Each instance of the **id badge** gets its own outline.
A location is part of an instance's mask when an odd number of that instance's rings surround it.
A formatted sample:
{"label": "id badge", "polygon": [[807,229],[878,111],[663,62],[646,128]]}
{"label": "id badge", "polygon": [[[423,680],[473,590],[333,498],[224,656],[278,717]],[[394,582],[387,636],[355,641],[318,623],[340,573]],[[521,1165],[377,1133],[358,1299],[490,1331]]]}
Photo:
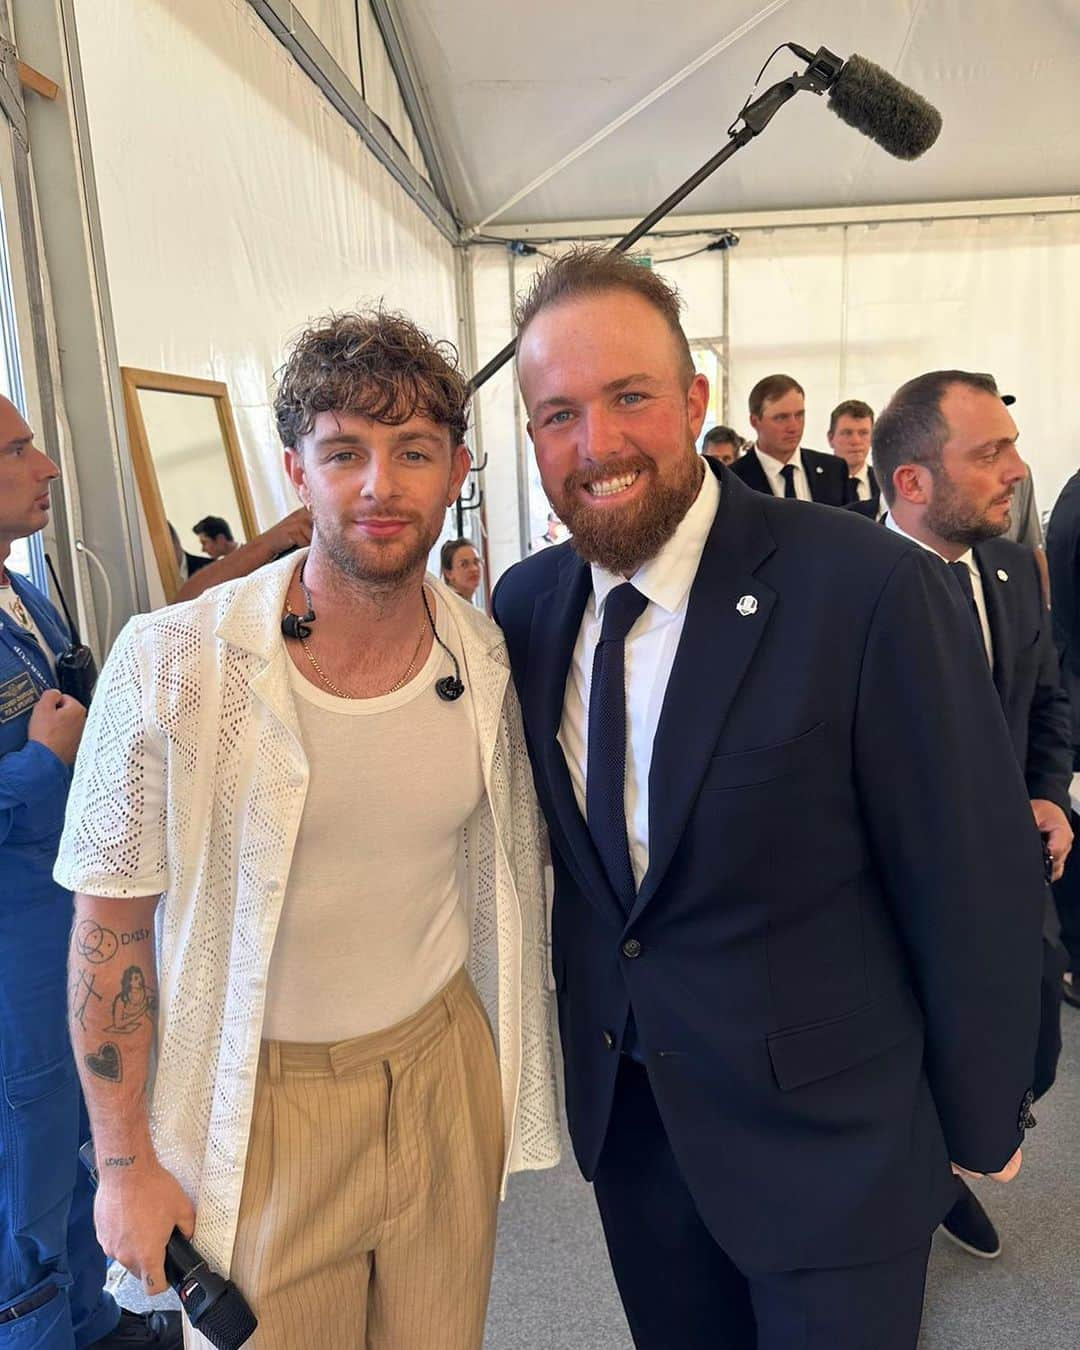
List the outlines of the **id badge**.
{"label": "id badge", "polygon": [[29,673],[24,671],[0,683],[0,726],[13,721],[31,710],[37,701],[39,693]]}

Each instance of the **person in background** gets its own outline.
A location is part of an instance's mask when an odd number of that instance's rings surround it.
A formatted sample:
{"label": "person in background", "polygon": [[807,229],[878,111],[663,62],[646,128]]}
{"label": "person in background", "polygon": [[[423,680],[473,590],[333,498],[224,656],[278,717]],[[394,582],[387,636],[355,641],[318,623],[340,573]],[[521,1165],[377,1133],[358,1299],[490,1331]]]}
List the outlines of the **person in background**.
{"label": "person in background", "polygon": [[[884,524],[945,561],[955,581],[961,610],[958,638],[966,643],[975,634],[1002,704],[1018,764],[1025,777],[1033,815],[1051,856],[1054,881],[1060,878],[1072,845],[1069,792],[1072,764],[1070,705],[1061,683],[1050,618],[1043,597],[1040,573],[1030,549],[1007,539],[1013,497],[1028,473],[1016,450],[1017,428],[990,375],[953,370],[924,374],[902,385],[883,413],[874,431],[873,448],[889,510]],[[1049,893],[1030,897],[1049,910],[1044,928],[1040,1026],[1032,1090],[1037,1101],[1053,1083],[1060,1050],[1061,956]],[[1002,1248],[994,1225],[973,1192],[958,1175],[956,1201],[941,1224],[946,1234],[969,1253],[986,1259],[998,1256]],[[972,786],[977,794],[993,792],[993,785]]]}
{"label": "person in background", "polygon": [[982,652],[974,637],[959,642],[941,614],[956,607],[946,569],[917,545],[830,508],[780,502],[694,450],[708,404],[708,381],[695,371],[674,291],[661,277],[601,248],[576,248],[543,268],[517,309],[517,371],[543,488],[574,537],[509,568],[493,597],[520,697],[539,798],[548,820],[555,889],[551,934],[572,1137],[580,1168],[593,1183],[618,1288],[639,1350],[915,1350],[932,1232],[955,1199],[950,1163],[1006,1181],[1020,1168],[1038,1016],[1042,846]]}
{"label": "person in background", "polygon": [[228,523],[223,517],[208,515],[192,526],[192,531],[198,538],[204,553],[211,559],[217,559],[228,556],[238,548]]}
{"label": "person in background", "polygon": [[874,415],[873,409],[864,401],[851,399],[841,402],[831,412],[827,436],[828,442],[834,454],[846,462],[848,469],[851,500],[870,502],[869,513],[876,517],[880,502],[880,488],[873,467],[869,462]]}
{"label": "person in background", "polygon": [[[1067,480],[1051,512],[1046,533],[1046,556],[1049,572],[1054,636],[1061,663],[1062,677],[1071,704],[1072,724],[1073,769],[1080,773],[1080,471]],[[1069,969],[1063,974],[1063,992],[1066,1003],[1080,1009],[1080,850],[1074,850],[1066,866],[1065,874],[1055,887],[1055,897],[1062,929],[1062,940],[1069,958]],[[1080,816],[1073,812],[1073,830],[1080,829]]]}
{"label": "person in background", "polygon": [[76,1153],[90,1133],[67,1028],[68,1010],[78,1020],[101,997],[92,962],[85,978],[69,986],[66,955],[71,928],[72,894],[52,878],[73,764],[84,728],[85,708],[56,689],[55,660],[71,645],[67,624],[49,600],[28,581],[4,568],[13,542],[38,532],[48,522],[50,485],[59,476],[56,466],[33,445],[33,433],[11,401],[0,397],[0,909],[4,939],[0,946],[0,1279],[0,1346],[31,1350],[118,1350],[143,1346],[177,1350],[181,1344],[180,1313],[140,1315],[119,1308],[105,1288],[106,1257],[94,1233],[92,1184]]}
{"label": "person in background", "polygon": [[270,562],[310,543],[312,535],[311,513],[302,505],[247,544],[239,545],[228,553],[207,561],[178,589],[173,604],[192,599],[214,586],[248,575]]}
{"label": "person in background", "polygon": [[733,464],[741,452],[743,443],[742,439],[734,429],[723,425],[718,425],[711,428],[705,435],[702,442],[702,454],[718,459],[722,463],[729,466]]}
{"label": "person in background", "polygon": [[846,505],[853,497],[846,465],[836,457],[800,447],[805,425],[805,398],[802,386],[789,375],[775,374],[760,380],[751,391],[749,398],[750,421],[757,440],[730,468],[740,479],[755,490],[777,496],[837,506]]}
{"label": "person in background", "polygon": [[549,511],[547,516],[545,532],[533,541],[530,547],[530,553],[561,543],[569,537],[570,532],[555,511]]}
{"label": "person in background", "polygon": [[443,581],[459,596],[471,603],[481,580],[481,561],[470,539],[459,538],[443,542],[440,555],[440,567]]}
{"label": "person in background", "polygon": [[172,523],[167,521],[167,526],[172,546],[173,554],[182,588],[197,573],[210,565],[213,560],[209,557],[191,554],[183,548],[179,535]]}
{"label": "person in background", "polygon": [[[1024,464],[1027,471],[1026,477],[1016,486],[1011,511],[1011,521],[1004,537],[1033,549],[1042,584],[1045,603],[1050,606],[1050,581],[1042,529],[1039,517],[1030,466]],[[1008,407],[1014,406],[1016,399],[1014,395],[1003,394],[1000,401]]]}

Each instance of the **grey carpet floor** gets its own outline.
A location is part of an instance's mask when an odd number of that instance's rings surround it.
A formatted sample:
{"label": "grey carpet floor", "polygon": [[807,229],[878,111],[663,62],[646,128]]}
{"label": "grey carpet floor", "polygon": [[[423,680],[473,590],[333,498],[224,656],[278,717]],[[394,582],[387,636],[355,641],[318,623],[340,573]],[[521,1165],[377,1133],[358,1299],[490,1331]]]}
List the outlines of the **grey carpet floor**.
{"label": "grey carpet floor", "polygon": [[[1065,1044],[1057,1085],[1036,1110],[1040,1126],[1031,1134],[1020,1179],[1005,1188],[985,1181],[978,1190],[1002,1233],[1003,1255],[995,1261],[975,1261],[938,1236],[931,1260],[920,1350],[1079,1350],[1080,1330],[1080,1011],[1063,1009]],[[485,1350],[633,1350],[609,1268],[591,1190],[581,1178],[566,1146],[564,1163],[550,1172],[514,1176],[502,1211]],[[114,1267],[112,1283],[126,1307],[169,1306],[172,1296],[148,1303],[135,1282]]]}
{"label": "grey carpet floor", "polygon": [[[977,1189],[1001,1233],[1003,1253],[996,1261],[979,1261],[937,1236],[931,1260],[920,1350],[1077,1350],[1080,1345],[1080,1011],[1063,1008],[1065,1045],[1056,1086],[1035,1109],[1040,1125],[1030,1134],[1021,1177],[1006,1187],[983,1181]],[[550,1172],[515,1176],[502,1212],[485,1350],[632,1350],[632,1344],[606,1259],[602,1235],[590,1187],[581,1179],[567,1147],[562,1165]]]}

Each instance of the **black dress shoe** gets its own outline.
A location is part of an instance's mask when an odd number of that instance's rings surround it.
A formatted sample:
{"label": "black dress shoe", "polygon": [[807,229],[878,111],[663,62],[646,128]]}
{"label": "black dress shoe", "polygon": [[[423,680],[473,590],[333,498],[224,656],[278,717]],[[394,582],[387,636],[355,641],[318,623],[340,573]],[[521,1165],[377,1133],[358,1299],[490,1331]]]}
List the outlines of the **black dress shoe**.
{"label": "black dress shoe", "polygon": [[113,1332],[92,1344],[91,1350],[182,1350],[183,1341],[181,1320],[182,1314],[178,1311],[138,1313],[121,1308],[119,1321]]}
{"label": "black dress shoe", "polygon": [[957,1177],[962,1193],[943,1221],[941,1227],[947,1237],[971,1255],[983,1259],[994,1259],[1001,1254],[1000,1239],[992,1222],[976,1196],[962,1180]]}
{"label": "black dress shoe", "polygon": [[1071,972],[1062,976],[1062,994],[1065,1002],[1075,1008],[1080,1008],[1080,977]]}

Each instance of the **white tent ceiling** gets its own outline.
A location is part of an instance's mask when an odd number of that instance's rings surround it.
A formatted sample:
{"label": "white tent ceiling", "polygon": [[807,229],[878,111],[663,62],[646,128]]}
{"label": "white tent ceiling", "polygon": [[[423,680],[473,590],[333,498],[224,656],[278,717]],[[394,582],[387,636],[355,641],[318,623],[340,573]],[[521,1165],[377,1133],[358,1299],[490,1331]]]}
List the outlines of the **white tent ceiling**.
{"label": "white tent ceiling", "polygon": [[[944,128],[936,146],[914,165],[897,161],[831,115],[824,100],[804,92],[779,113],[764,135],[689,197],[680,210],[694,214],[1063,195],[1080,191],[1080,0],[771,0],[547,0],[401,0],[398,11],[464,222],[474,225],[611,121],[768,7],[773,12],[675,88],[492,223],[641,217],[719,148],[762,63],[776,45],[789,40],[871,58],[929,99],[943,114]],[[766,73],[767,82],[783,78],[799,64],[783,52]]]}

